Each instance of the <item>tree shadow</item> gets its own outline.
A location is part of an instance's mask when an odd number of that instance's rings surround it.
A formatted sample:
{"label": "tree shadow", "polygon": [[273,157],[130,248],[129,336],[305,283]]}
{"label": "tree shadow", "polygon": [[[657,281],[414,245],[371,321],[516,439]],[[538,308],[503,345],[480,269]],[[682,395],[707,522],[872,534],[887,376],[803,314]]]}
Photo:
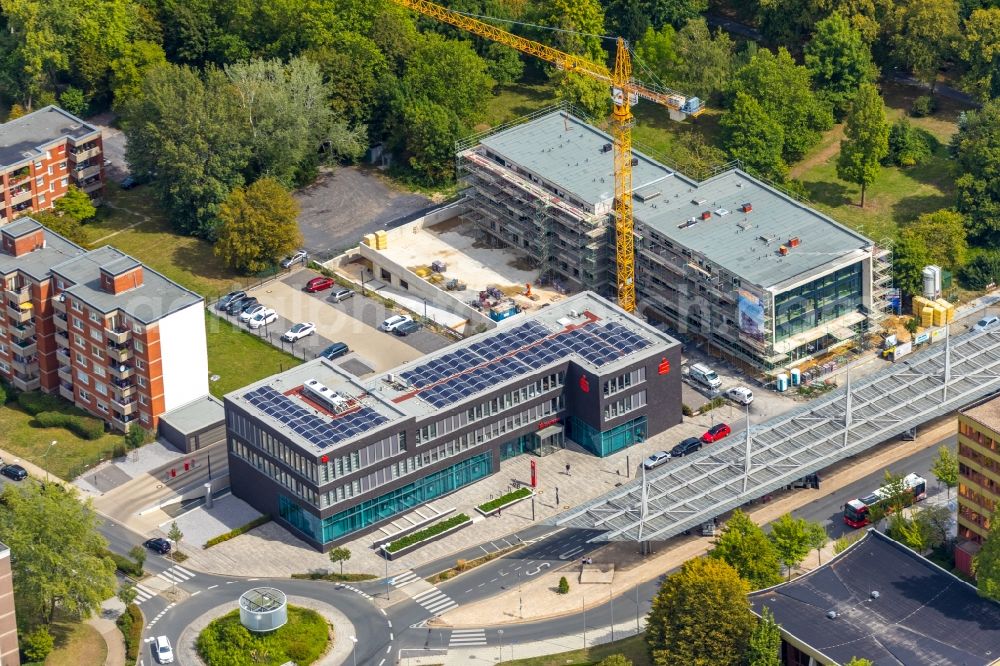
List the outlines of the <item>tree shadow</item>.
{"label": "tree shadow", "polygon": [[939,210],[954,204],[954,197],[943,194],[929,194],[906,197],[899,200],[892,206],[891,217],[898,224],[903,224],[911,222],[921,215]]}
{"label": "tree shadow", "polygon": [[810,201],[832,207],[838,207],[851,204],[856,203],[849,195],[848,188],[843,183],[824,181],[818,181],[816,182],[807,182],[803,183],[805,189],[807,193],[807,197]]}

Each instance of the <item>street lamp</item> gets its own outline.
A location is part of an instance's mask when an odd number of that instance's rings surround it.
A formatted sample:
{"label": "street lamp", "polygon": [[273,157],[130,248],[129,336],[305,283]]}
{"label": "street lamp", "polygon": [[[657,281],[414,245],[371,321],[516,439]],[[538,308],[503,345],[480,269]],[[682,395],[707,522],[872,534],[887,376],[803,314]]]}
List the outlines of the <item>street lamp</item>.
{"label": "street lamp", "polygon": [[354,666],[357,666],[356,654],[356,650],[358,639],[353,635],[349,637],[353,644],[352,650],[353,658],[353,662]]}
{"label": "street lamp", "polygon": [[390,586],[392,581],[390,580],[388,570],[389,554],[388,549],[389,543],[381,544],[382,554],[385,564],[386,595],[387,602],[390,598]]}
{"label": "street lamp", "polygon": [[49,472],[47,462],[47,457],[52,447],[57,444],[57,440],[52,440],[44,455],[43,456],[43,460],[45,464],[46,470],[46,483],[50,482],[49,481]]}
{"label": "street lamp", "polygon": [[503,647],[502,643],[503,631],[502,629],[498,629],[498,633],[500,653],[499,662],[497,663],[502,663],[502,659]]}

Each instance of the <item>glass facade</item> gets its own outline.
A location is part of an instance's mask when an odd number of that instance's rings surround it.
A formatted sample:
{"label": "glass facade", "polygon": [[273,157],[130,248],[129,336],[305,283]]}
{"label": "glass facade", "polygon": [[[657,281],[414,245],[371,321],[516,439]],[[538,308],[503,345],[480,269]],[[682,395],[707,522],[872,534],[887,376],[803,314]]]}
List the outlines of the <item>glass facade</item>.
{"label": "glass facade", "polygon": [[279,513],[283,519],[316,541],[326,543],[342,537],[352,532],[357,531],[486,477],[492,474],[492,452],[484,452],[380,496],[361,502],[354,506],[322,520],[304,510],[292,500],[283,496],[279,496]]}
{"label": "glass facade", "polygon": [[775,296],[774,316],[775,320],[775,342],[811,329],[856,310],[863,304],[862,283],[862,264],[859,262]]}
{"label": "glass facade", "polygon": [[640,442],[644,441],[647,431],[647,418],[643,416],[619,425],[603,433],[576,417],[572,417],[568,423],[568,435],[571,439],[599,457],[605,457]]}
{"label": "glass facade", "polygon": [[509,459],[533,450],[534,444],[534,434],[528,434],[501,444],[500,451],[501,461]]}

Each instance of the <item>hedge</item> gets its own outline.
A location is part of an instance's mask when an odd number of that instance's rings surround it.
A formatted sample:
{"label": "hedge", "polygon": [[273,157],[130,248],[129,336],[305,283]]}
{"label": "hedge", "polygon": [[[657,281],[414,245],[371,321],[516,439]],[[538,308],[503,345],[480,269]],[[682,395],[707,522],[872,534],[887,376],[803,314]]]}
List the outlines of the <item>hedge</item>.
{"label": "hedge", "polygon": [[62,427],[82,438],[88,440],[97,440],[104,436],[104,423],[99,419],[87,416],[80,416],[53,411],[43,411],[33,415],[36,422],[43,427]]}
{"label": "hedge", "polygon": [[35,416],[43,412],[64,411],[70,405],[65,401],[56,396],[43,393],[36,391],[21,392],[17,397],[18,402],[23,409],[30,415]]}
{"label": "hedge", "polygon": [[234,538],[245,533],[270,521],[272,517],[265,515],[257,518],[246,524],[207,540],[202,548],[206,549]]}
{"label": "hedge", "polygon": [[523,487],[494,499],[478,506],[479,510],[485,513],[489,513],[513,501],[530,496],[532,492],[530,488]]}
{"label": "hedge", "polygon": [[396,552],[417,543],[428,539],[456,526],[471,520],[468,515],[462,513],[451,517],[445,520],[391,542],[387,547],[388,552]]}
{"label": "hedge", "polygon": [[142,635],[144,623],[142,615],[138,606],[134,603],[129,605],[116,621],[117,626],[123,634],[126,653],[126,661],[131,664],[136,662],[143,644]]}
{"label": "hedge", "polygon": [[100,554],[113,560],[118,570],[124,574],[136,578],[140,578],[144,576],[144,572],[142,566],[130,558],[126,556],[115,553],[109,550],[105,550]]}
{"label": "hedge", "polygon": [[291,579],[310,580],[322,580],[334,582],[362,582],[376,579],[378,576],[362,573],[346,573],[342,574],[334,572],[329,572],[315,571],[307,573],[295,573],[291,574]]}

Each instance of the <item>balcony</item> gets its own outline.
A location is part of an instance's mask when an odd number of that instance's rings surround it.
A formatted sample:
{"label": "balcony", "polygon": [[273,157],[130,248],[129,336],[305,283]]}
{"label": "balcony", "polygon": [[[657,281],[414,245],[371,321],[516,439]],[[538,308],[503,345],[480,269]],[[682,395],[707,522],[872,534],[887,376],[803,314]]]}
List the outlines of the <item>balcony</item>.
{"label": "balcony", "polygon": [[30,167],[24,167],[8,175],[8,187],[13,188],[20,184],[27,182],[30,178]]}
{"label": "balcony", "polygon": [[114,426],[123,432],[127,431],[131,422],[135,420],[135,417],[131,415],[122,415],[115,412],[112,417],[112,422]]}
{"label": "balcony", "polygon": [[103,181],[99,177],[95,177],[94,179],[88,182],[83,182],[78,185],[81,190],[88,194],[97,191],[103,187]]}
{"label": "balcony", "polygon": [[64,347],[68,347],[69,343],[68,332],[60,330],[55,331],[57,345]]}
{"label": "balcony", "polygon": [[51,300],[51,302],[54,309],[57,313],[66,313],[66,303],[63,297],[58,297]]}
{"label": "balcony", "polygon": [[12,304],[20,305],[30,300],[31,294],[30,286],[25,285],[17,288],[9,288],[5,290],[6,301]]}
{"label": "balcony", "polygon": [[32,376],[22,376],[15,374],[12,378],[13,385],[20,391],[32,391],[40,389],[40,377],[36,375]]}
{"label": "balcony", "polygon": [[100,175],[101,168],[100,164],[95,164],[91,165],[82,165],[73,169],[73,176],[79,181],[84,181],[87,179]]}
{"label": "balcony", "polygon": [[12,337],[21,338],[23,339],[34,336],[36,333],[35,319],[32,319],[21,325],[11,327],[10,332]]}
{"label": "balcony", "polygon": [[114,362],[122,363],[132,358],[132,349],[127,346],[123,346],[109,345],[107,349],[109,359]]}
{"label": "balcony", "polygon": [[95,144],[85,144],[85,145],[73,148],[68,151],[69,160],[72,162],[80,162],[99,155],[101,154],[101,148]]}
{"label": "balcony", "polygon": [[116,398],[112,398],[112,406],[123,415],[128,416],[133,414],[136,408],[136,401],[134,398],[130,398],[122,400]]}
{"label": "balcony", "polygon": [[73,379],[73,375],[72,368],[68,367],[69,366],[60,365],[58,369],[58,375],[61,381],[66,382],[72,384]]}
{"label": "balcony", "polygon": [[33,336],[23,339],[12,339],[12,351],[26,358],[32,357],[37,351],[37,343],[35,337]]}
{"label": "balcony", "polygon": [[20,372],[24,374],[31,374],[37,367],[37,356],[33,355],[29,356],[21,356],[17,353],[18,349],[16,347],[12,349],[14,353],[12,357],[11,366],[16,372]]}
{"label": "balcony", "polygon": [[130,329],[118,326],[116,326],[109,328],[105,328],[105,333],[107,336],[109,344],[118,345],[124,344],[129,338]]}
{"label": "balcony", "polygon": [[74,399],[74,391],[73,387],[71,383],[60,382],[59,390],[60,396],[67,400],[72,402]]}
{"label": "balcony", "polygon": [[67,318],[65,314],[57,314],[53,319],[53,321],[58,332],[59,331],[66,332],[68,328]]}
{"label": "balcony", "polygon": [[23,203],[30,203],[32,196],[32,191],[30,187],[19,190],[16,192],[12,192],[10,196],[10,204],[15,207]]}
{"label": "balcony", "polygon": [[116,399],[123,400],[135,395],[136,391],[135,385],[131,381],[125,380],[119,381],[112,381],[110,385],[113,391],[113,395]]}
{"label": "balcony", "polygon": [[13,306],[9,303],[7,305],[7,313],[9,318],[14,325],[24,324],[32,320],[34,313],[34,308],[21,306],[19,307]]}
{"label": "balcony", "polygon": [[133,373],[133,369],[131,365],[114,363],[109,366],[109,373],[112,377],[123,380],[131,377]]}

